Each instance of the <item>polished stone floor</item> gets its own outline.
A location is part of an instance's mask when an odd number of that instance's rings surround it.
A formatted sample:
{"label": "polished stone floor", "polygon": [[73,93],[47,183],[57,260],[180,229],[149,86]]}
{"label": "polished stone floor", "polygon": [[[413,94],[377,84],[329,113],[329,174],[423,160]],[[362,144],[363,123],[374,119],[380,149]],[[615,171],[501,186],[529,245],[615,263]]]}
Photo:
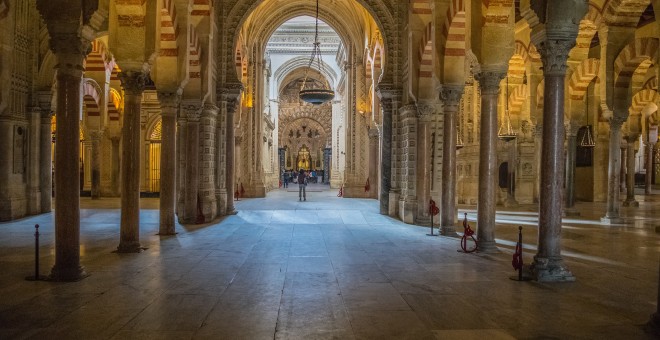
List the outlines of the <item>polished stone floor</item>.
{"label": "polished stone floor", "polygon": [[[139,254],[112,254],[119,241],[119,201],[115,199],[81,200],[81,260],[90,276],[76,283],[31,282],[23,279],[33,272],[35,222],[41,225],[41,273],[48,273],[54,261],[53,214],[46,214],[0,225],[0,339],[443,339],[652,339],[640,328],[656,309],[660,247],[660,196],[639,196],[640,208],[622,208],[626,225],[610,226],[599,224],[605,204],[577,203],[583,216],[565,219],[562,234],[563,257],[578,280],[573,283],[516,282],[509,279],[514,273],[511,262],[518,225],[523,225],[526,263],[532,260],[536,246],[536,216],[533,205],[498,211],[497,239],[500,252],[493,255],[460,253],[458,238],[428,237],[429,228],[405,224],[379,214],[376,200],[336,198],[336,193],[310,184],[306,202],[298,202],[296,187],[271,192],[266,199],[246,199],[236,203],[239,213],[208,225],[178,226],[177,236],[157,237],[158,199],[141,200],[141,243],[147,250]],[[459,215],[466,211],[471,221],[477,217],[474,207],[461,207]]]}

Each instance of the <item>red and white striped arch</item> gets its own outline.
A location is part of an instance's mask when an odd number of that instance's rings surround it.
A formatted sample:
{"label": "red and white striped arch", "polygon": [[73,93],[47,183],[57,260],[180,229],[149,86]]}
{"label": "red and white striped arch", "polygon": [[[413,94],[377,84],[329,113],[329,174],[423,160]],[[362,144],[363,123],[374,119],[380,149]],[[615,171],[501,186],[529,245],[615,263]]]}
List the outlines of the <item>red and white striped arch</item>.
{"label": "red and white striped arch", "polygon": [[614,66],[614,88],[626,89],[630,86],[633,75],[642,62],[646,60],[656,61],[658,50],[658,38],[640,38],[633,41],[623,49],[615,61]]}
{"label": "red and white striped arch", "polygon": [[91,117],[99,117],[100,115],[99,103],[100,97],[100,89],[97,83],[93,79],[86,78],[83,83],[83,103],[85,107],[86,116]]}
{"label": "red and white striped arch", "polygon": [[189,30],[190,37],[189,54],[189,77],[192,79],[197,79],[201,78],[201,64],[200,60],[201,48],[200,43],[195,27],[192,25],[190,25]]}
{"label": "red and white striped arch", "polygon": [[177,57],[178,55],[177,42],[179,30],[178,31],[176,8],[173,0],[163,0],[163,8],[161,8],[161,18],[160,49],[160,57]]}
{"label": "red and white striped arch", "polygon": [[91,51],[85,60],[85,72],[106,72],[110,66],[106,61],[107,57],[107,50],[104,43],[99,40],[95,39],[91,44],[92,48]]}
{"label": "red and white striped arch", "polygon": [[639,91],[633,96],[631,106],[631,114],[640,114],[642,110],[650,103],[657,103],[660,98],[657,91],[649,89],[644,89]]}
{"label": "red and white striped arch", "polygon": [[600,60],[595,58],[591,58],[583,61],[573,72],[569,81],[569,94],[571,99],[576,100],[583,100],[585,94],[589,85],[598,75],[600,63]]}
{"label": "red and white striped arch", "polygon": [[432,78],[433,70],[433,48],[432,37],[433,27],[431,22],[426,27],[420,44],[419,51],[419,69],[418,74],[419,78]]}
{"label": "red and white striped arch", "polygon": [[615,26],[636,27],[642,14],[649,5],[649,0],[607,0],[604,5],[603,15],[609,26]]}
{"label": "red and white striped arch", "polygon": [[511,94],[508,99],[509,103],[508,104],[510,112],[516,114],[520,114],[522,110],[523,103],[526,101],[529,94],[528,86],[526,84],[522,84],[517,86]]}
{"label": "red and white striped arch", "polygon": [[449,56],[464,57],[465,55],[465,9],[463,0],[451,0],[450,5],[447,11],[446,19],[443,25],[441,32],[445,42],[445,46],[440,46],[441,53],[445,56]]}
{"label": "red and white striped arch", "polygon": [[192,16],[209,16],[211,11],[211,7],[210,0],[194,0],[193,3],[193,7],[191,13]]}
{"label": "red and white striped arch", "polygon": [[115,88],[110,88],[108,99],[108,117],[109,121],[114,121],[118,122],[120,119],[120,113],[119,108],[121,107],[122,99],[120,94]]}

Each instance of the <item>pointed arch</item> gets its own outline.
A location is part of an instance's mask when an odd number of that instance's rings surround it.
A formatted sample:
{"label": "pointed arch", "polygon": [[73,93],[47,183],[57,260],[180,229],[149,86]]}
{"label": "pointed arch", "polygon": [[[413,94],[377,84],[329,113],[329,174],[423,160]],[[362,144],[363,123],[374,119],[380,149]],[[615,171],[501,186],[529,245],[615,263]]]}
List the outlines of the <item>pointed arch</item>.
{"label": "pointed arch", "polygon": [[616,59],[614,65],[614,88],[625,89],[630,87],[633,74],[640,64],[644,61],[649,59],[653,61],[657,60],[658,46],[658,38],[640,38],[633,41],[622,50]]}
{"label": "pointed arch", "polygon": [[591,58],[583,61],[575,70],[572,74],[569,83],[569,94],[571,99],[576,100],[583,100],[584,96],[591,81],[598,76],[600,64],[600,59]]}

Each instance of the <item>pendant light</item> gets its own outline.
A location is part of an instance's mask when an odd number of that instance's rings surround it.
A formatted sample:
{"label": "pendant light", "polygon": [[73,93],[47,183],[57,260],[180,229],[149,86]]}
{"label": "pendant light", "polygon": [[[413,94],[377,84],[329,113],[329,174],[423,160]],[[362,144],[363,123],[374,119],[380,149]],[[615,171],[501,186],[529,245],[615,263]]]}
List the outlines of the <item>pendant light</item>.
{"label": "pendant light", "polygon": [[[306,85],[308,80],[308,74],[315,64],[318,72],[321,72],[322,61],[320,45],[318,34],[319,10],[319,0],[316,0],[315,36],[312,52],[308,66],[305,72],[305,76],[299,95],[300,99],[308,103],[315,105],[319,105],[327,102],[333,99],[335,94],[333,90],[331,90],[326,79],[324,79],[324,85],[321,87],[306,89]],[[314,84],[313,79],[310,83]]]}
{"label": "pendant light", "polygon": [[595,141],[593,137],[592,131],[592,127],[589,123],[589,99],[588,94],[587,92],[586,103],[586,121],[587,125],[585,126],[585,130],[579,143],[579,146],[585,148],[591,148],[595,147]]}
{"label": "pendant light", "polygon": [[506,81],[506,87],[505,110],[504,119],[499,129],[498,134],[498,138],[506,142],[516,139],[517,136],[512,127],[510,117],[508,104],[509,100],[509,96],[508,89],[509,87],[508,76],[507,74]]}

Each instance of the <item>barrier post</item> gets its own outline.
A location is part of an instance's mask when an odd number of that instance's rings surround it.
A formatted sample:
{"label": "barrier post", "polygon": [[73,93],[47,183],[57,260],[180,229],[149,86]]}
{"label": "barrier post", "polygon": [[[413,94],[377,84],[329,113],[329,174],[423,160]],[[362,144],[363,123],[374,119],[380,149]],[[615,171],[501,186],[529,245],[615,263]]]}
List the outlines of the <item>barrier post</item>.
{"label": "barrier post", "polygon": [[528,281],[532,278],[523,276],[523,269],[524,265],[523,264],[522,249],[523,245],[522,238],[522,226],[519,226],[519,230],[518,241],[516,245],[515,251],[513,255],[512,266],[513,264],[514,269],[518,271],[518,276],[511,276],[510,279],[516,281]]}
{"label": "barrier post", "polygon": [[35,261],[34,272],[34,276],[30,276],[26,277],[26,280],[31,281],[37,281],[41,280],[41,278],[39,272],[39,256],[40,258],[39,251],[39,224],[35,224]]}

